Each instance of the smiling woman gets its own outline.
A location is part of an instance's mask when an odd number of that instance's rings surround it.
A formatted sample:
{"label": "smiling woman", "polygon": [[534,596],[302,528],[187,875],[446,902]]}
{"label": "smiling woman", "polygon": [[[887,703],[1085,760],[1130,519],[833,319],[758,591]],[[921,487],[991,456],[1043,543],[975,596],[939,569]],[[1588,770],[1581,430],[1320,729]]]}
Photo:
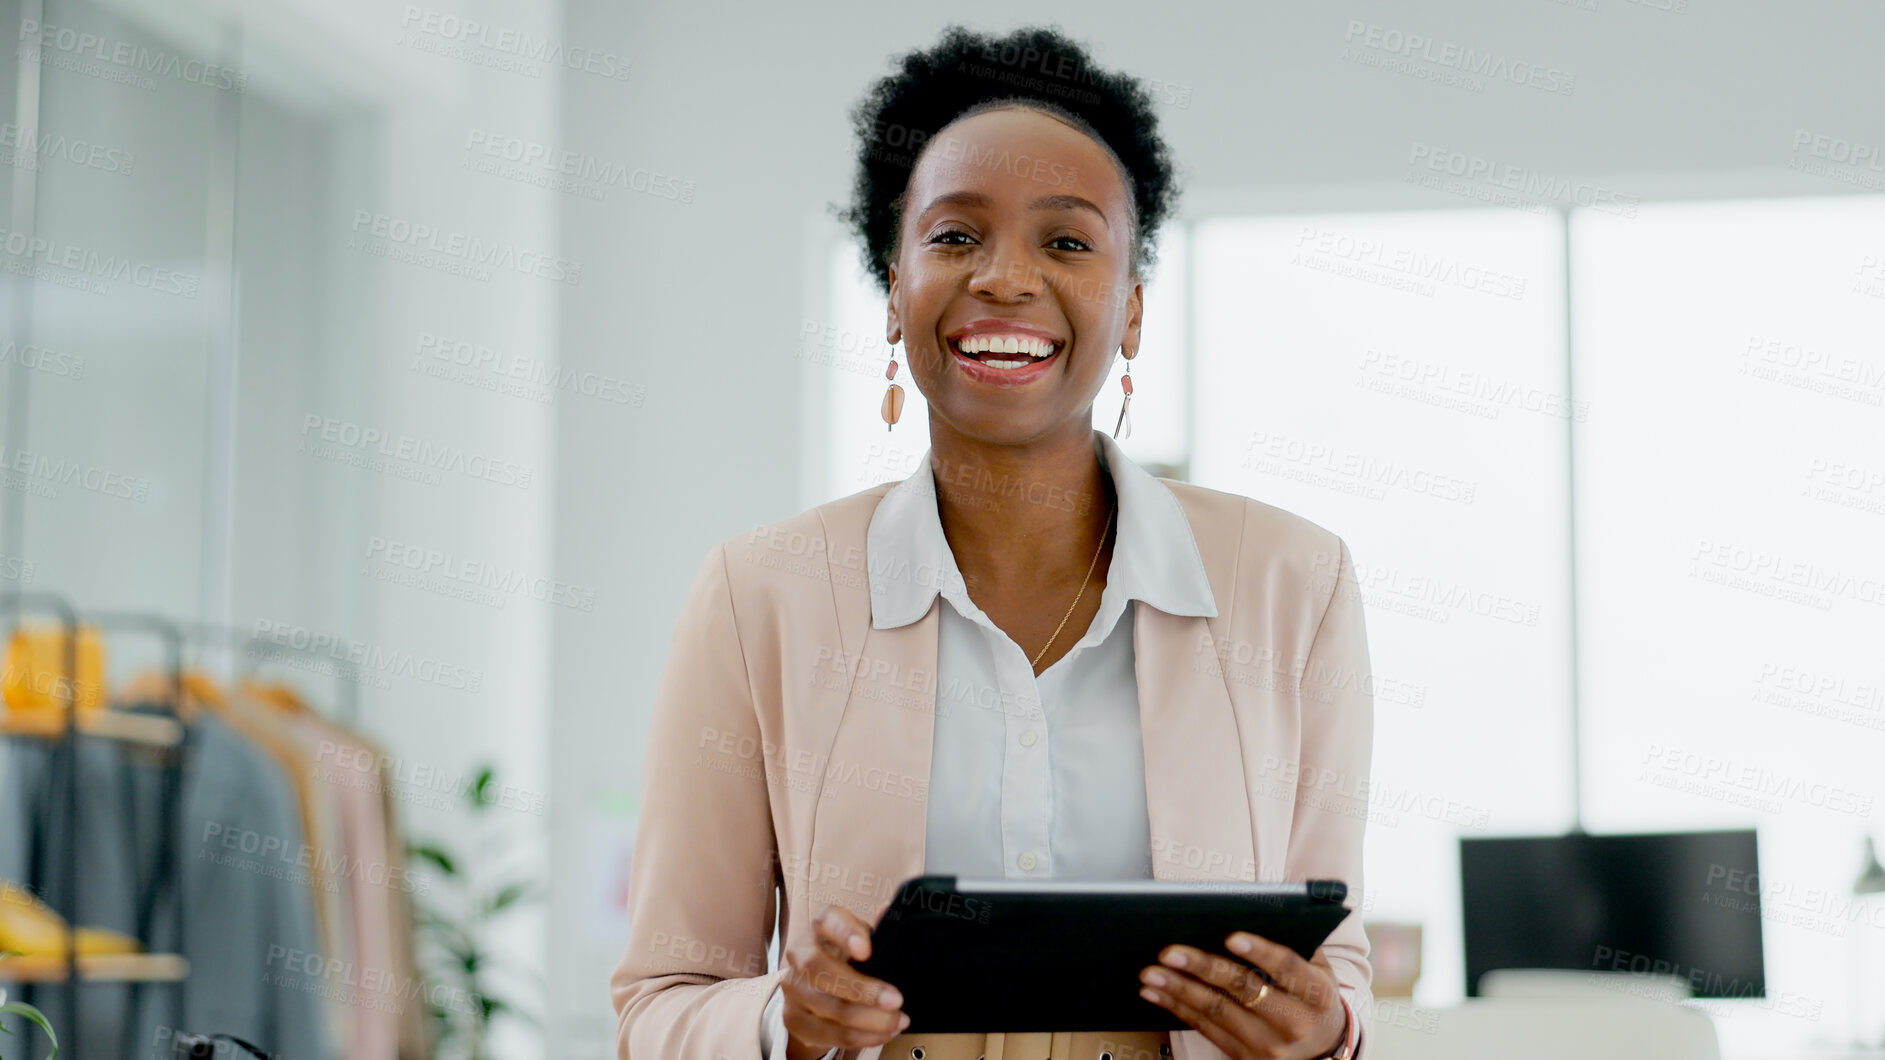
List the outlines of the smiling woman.
{"label": "smiling woman", "polygon": [[[644,806],[629,888],[631,942],[613,980],[620,1057],[906,1058],[1176,1056],[1180,1059],[1359,1057],[1371,975],[1366,937],[1354,912],[1308,960],[1269,939],[1236,931],[1210,952],[1175,945],[1144,956],[1142,1010],[1121,1014],[1120,1027],[1031,1034],[912,1034],[898,987],[855,970],[898,883],[918,874],[1037,879],[1342,880],[1359,900],[1372,719],[1366,640],[1352,560],[1337,534],[1252,499],[1151,476],[1092,426],[1093,403],[1117,356],[1136,357],[1156,234],[1174,206],[1173,174],[1146,89],[1133,77],[1094,68],[1082,47],[1050,28],[989,37],[952,27],[933,48],[906,55],[853,112],[859,150],[853,204],[843,209],[885,302],[885,341],[901,347],[928,408],[929,447],[907,480],[876,486],[715,546],[697,572],[659,689],[643,779]],[[746,961],[769,948],[780,893],[782,966],[759,978],[726,979],[723,961],[674,962],[672,941]],[[815,541],[815,562],[795,568],[777,563],[781,541]],[[894,426],[903,404],[892,357],[881,415]],[[1341,779],[1299,801],[1296,776]]]}

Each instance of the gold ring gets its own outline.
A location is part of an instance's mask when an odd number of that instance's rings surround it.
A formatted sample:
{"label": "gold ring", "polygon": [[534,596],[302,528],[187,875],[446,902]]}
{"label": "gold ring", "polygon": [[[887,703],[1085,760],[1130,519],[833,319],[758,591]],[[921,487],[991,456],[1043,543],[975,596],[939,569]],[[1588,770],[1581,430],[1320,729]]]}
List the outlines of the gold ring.
{"label": "gold ring", "polygon": [[1260,1005],[1270,988],[1270,984],[1265,981],[1261,986],[1256,998],[1252,1001],[1248,1007],[1252,1009]]}

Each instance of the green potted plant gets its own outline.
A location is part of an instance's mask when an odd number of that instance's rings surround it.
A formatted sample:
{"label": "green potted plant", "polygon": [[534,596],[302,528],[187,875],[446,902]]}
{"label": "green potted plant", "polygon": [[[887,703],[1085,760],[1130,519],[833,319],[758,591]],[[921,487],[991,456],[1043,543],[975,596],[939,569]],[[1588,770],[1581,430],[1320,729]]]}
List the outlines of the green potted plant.
{"label": "green potted plant", "polygon": [[[486,765],[466,793],[479,855],[476,863],[433,841],[408,845],[409,857],[437,872],[445,885],[434,898],[414,902],[426,979],[450,988],[446,991],[426,990],[426,997],[441,1056],[455,1056],[470,1060],[489,1060],[488,1037],[493,1020],[506,1013],[540,1026],[534,1015],[492,992],[485,938],[491,922],[536,896],[530,881],[512,878],[496,884],[486,880],[484,859],[496,859],[509,841],[491,812],[499,800],[493,786],[494,770]],[[441,1005],[441,994],[455,1002]]]}
{"label": "green potted plant", "polygon": [[[34,1006],[23,1003],[6,1003],[6,990],[0,988],[0,1015],[17,1015],[41,1028],[52,1043],[52,1052],[47,1060],[56,1060],[59,1051],[56,1036],[46,1017]],[[12,1030],[0,1021],[0,1032],[11,1034]],[[0,953],[0,959],[12,954]]]}

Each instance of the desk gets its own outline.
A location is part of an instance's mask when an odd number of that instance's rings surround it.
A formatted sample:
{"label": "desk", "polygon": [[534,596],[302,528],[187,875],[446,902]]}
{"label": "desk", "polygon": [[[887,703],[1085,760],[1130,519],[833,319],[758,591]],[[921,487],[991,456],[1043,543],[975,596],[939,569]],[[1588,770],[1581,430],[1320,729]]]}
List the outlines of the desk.
{"label": "desk", "polygon": [[1716,1028],[1722,1060],[1885,1060],[1885,1048],[1866,1048],[1846,1044],[1847,1030],[1842,1021],[1809,1019],[1789,1015],[1764,1007],[1762,1001],[1698,999],[1684,1003],[1701,1009],[1709,1014]]}

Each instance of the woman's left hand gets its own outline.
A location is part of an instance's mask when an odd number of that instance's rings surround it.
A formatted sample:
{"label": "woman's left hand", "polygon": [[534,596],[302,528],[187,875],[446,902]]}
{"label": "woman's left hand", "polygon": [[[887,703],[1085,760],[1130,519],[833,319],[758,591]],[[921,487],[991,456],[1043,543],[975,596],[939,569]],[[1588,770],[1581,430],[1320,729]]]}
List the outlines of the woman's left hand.
{"label": "woman's left hand", "polygon": [[1244,931],[1227,937],[1228,949],[1245,957],[1242,962],[1182,945],[1167,946],[1160,954],[1160,964],[1141,969],[1142,996],[1166,1009],[1207,1037],[1234,1060],[1310,1060],[1332,1053],[1346,1036],[1346,1012],[1339,996],[1339,985],[1322,948],[1308,962],[1286,946]]}

